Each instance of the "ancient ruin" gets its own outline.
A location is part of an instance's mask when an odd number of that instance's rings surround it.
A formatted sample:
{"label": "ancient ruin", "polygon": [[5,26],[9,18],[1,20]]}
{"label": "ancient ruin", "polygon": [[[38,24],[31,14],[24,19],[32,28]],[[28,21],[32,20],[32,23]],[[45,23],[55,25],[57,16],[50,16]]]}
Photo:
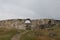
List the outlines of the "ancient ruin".
{"label": "ancient ruin", "polygon": [[0,29],[1,27],[6,28],[10,28],[8,29],[12,28],[21,29],[26,29],[26,27],[30,26],[30,29],[33,29],[41,27],[42,28],[41,24],[42,26],[43,24],[43,28],[44,27],[48,25],[54,24],[55,21],[51,19],[37,19],[39,20],[35,19],[37,20],[25,19],[12,19],[10,20],[4,20],[0,21]]}

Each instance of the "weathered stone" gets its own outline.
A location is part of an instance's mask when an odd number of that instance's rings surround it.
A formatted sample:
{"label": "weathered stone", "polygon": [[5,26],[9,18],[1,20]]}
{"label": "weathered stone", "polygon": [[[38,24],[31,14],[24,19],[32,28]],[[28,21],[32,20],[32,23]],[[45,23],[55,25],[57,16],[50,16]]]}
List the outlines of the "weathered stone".
{"label": "weathered stone", "polygon": [[49,28],[48,31],[53,31],[55,29]]}
{"label": "weathered stone", "polygon": [[40,29],[44,29],[46,27],[44,25],[40,25],[39,27]]}
{"label": "weathered stone", "polygon": [[[24,26],[24,29],[27,29],[25,28],[26,25],[31,25],[33,28],[34,29],[35,26],[35,30],[36,28],[41,28],[41,29],[44,29],[44,28],[50,28],[52,26],[48,25],[48,21],[50,24],[49,19],[42,19],[41,21],[40,19],[36,19],[36,20],[30,20],[30,19],[11,19],[11,20],[2,20],[2,21],[0,21],[0,27],[6,27],[6,28],[16,28],[16,29],[21,29],[22,28],[23,29]],[[26,20],[30,20],[31,23],[27,23],[25,24],[25,22]],[[54,20],[51,20],[51,24],[53,24],[54,23]],[[33,26],[32,25],[33,25]]]}
{"label": "weathered stone", "polygon": [[54,38],[56,35],[56,33],[49,33],[49,37],[50,37]]}

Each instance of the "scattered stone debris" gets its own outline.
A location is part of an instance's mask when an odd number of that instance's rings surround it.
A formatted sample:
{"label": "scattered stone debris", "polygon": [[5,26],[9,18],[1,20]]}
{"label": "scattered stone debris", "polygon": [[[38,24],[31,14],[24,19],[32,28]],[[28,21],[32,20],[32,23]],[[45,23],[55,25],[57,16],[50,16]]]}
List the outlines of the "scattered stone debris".
{"label": "scattered stone debris", "polygon": [[53,27],[53,26],[46,24],[42,25],[39,25],[39,28],[42,29],[49,28]]}
{"label": "scattered stone debris", "polygon": [[43,25],[39,25],[40,30],[41,29],[44,29],[46,27]]}
{"label": "scattered stone debris", "polygon": [[53,38],[58,35],[55,34],[57,33],[51,33],[53,32],[49,33],[49,37]]}
{"label": "scattered stone debris", "polygon": [[53,31],[54,29],[53,28],[49,28],[48,31]]}
{"label": "scattered stone debris", "polygon": [[27,30],[31,30],[31,26],[28,26],[27,24],[26,29]]}

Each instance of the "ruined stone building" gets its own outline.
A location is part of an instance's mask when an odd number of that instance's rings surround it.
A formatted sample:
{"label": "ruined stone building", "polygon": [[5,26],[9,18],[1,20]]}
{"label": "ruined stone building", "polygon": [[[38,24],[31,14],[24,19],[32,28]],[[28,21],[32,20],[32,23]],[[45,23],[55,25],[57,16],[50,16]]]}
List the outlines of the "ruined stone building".
{"label": "ruined stone building", "polygon": [[[54,24],[54,20],[46,19],[37,19],[39,20],[35,19],[37,20],[25,19],[13,19],[9,20],[4,20],[0,21],[0,28],[6,28],[10,29],[11,28],[22,29],[26,29],[26,25],[30,25],[32,30],[33,29],[36,27],[38,27],[38,25],[47,24],[49,23],[47,22],[50,22],[50,24]],[[51,21],[49,21],[49,20],[50,20]]]}

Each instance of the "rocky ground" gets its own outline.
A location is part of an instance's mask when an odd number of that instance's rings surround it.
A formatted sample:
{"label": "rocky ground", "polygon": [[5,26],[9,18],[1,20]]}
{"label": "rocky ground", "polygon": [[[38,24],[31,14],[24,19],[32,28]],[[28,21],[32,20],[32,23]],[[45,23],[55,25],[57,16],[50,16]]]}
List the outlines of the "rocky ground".
{"label": "rocky ground", "polygon": [[[24,29],[23,25],[24,26],[23,24],[24,22],[20,20],[20,21],[19,20],[8,20],[8,21],[0,21],[0,40],[60,40],[60,21],[59,20],[55,20],[55,24],[51,24],[51,22],[48,23],[48,24],[40,24],[41,21],[34,21],[34,23],[32,23],[34,27],[30,29],[30,26],[29,27],[27,27],[28,29]],[[22,29],[19,29],[21,25]],[[16,29],[16,26],[18,29]],[[7,26],[7,29],[6,26]],[[12,24],[14,24],[12,25]],[[45,21],[46,21],[46,20]],[[40,24],[40,25],[39,24]],[[13,26],[13,27],[12,27]],[[25,27],[26,28],[26,27]],[[31,30],[32,29],[32,30]]]}

